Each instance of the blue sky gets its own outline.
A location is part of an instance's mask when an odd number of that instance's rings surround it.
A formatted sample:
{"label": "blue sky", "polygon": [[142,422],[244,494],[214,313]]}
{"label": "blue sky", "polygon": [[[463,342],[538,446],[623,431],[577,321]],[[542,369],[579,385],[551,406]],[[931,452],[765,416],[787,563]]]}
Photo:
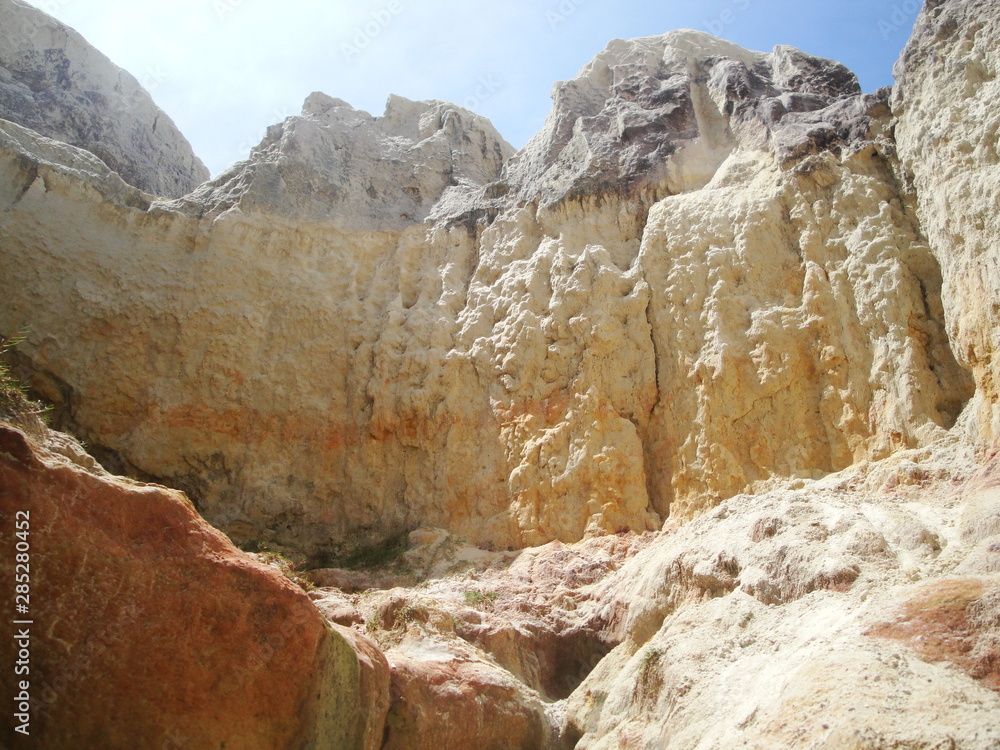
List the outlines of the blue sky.
{"label": "blue sky", "polygon": [[684,0],[654,4],[632,0],[484,0],[474,5],[439,0],[100,0],[30,0],[74,28],[111,59],[140,79],[177,124],[215,175],[247,154],[263,135],[266,126],[298,112],[305,97],[317,89],[379,116],[390,92],[414,99],[445,99],[489,117],[505,138],[518,148],[540,129],[549,110],[551,84],[571,77],[612,39],[654,35],[682,27],[709,31],[751,49],[768,51],[776,44],[789,44],[815,55],[838,59],[857,73],[866,92],[892,83],[892,66],[909,36],[919,5],[918,0]]}

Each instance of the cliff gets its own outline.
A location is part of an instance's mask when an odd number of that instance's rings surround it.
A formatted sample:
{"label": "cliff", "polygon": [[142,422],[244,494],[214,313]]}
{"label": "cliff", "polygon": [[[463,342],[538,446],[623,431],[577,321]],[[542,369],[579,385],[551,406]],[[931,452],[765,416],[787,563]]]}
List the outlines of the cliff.
{"label": "cliff", "polygon": [[[264,620],[229,618],[215,608],[179,645],[178,680],[237,672],[228,687],[263,702],[256,672],[239,671],[246,654],[212,650],[220,631],[268,660],[285,698],[264,720],[253,705],[212,704],[232,724],[192,718],[179,691],[166,710],[212,742],[239,736],[242,716],[258,717],[248,732],[278,747],[493,748],[995,748],[1000,741],[1000,520],[997,365],[1000,342],[996,82],[1000,12],[985,0],[928,0],[896,70],[897,86],[866,95],[846,67],[785,46],[757,53],[694,30],[612,42],[571,80],[553,87],[553,109],[542,131],[516,153],[485,118],[445,102],[390,99],[379,117],[317,92],[224,175],[178,192],[154,195],[94,149],[44,137],[32,123],[0,121],[0,333],[27,332],[7,362],[52,408],[52,422],[83,437],[104,467],[187,494],[114,478],[52,433],[0,430],[5,514],[28,502],[69,525],[49,497],[86,495],[79,527],[52,527],[73,567],[106,542],[133,550],[121,569],[82,568],[81,585],[100,594],[109,577],[129,582],[152,633],[166,627],[148,592],[162,589],[177,608],[204,601],[269,613]],[[308,598],[234,549],[198,513],[244,547],[281,549],[313,570]],[[163,549],[219,591],[187,590],[145,554]],[[266,652],[270,630],[290,620],[303,630],[290,654]],[[75,584],[57,578],[51,620],[63,624]],[[42,645],[47,655],[90,632],[67,626]],[[132,508],[123,527],[103,506]],[[128,716],[142,717],[145,692],[138,690]],[[91,742],[104,730],[89,724],[78,730]]]}
{"label": "cliff", "polygon": [[1000,366],[996,354],[1000,346],[1000,282],[996,239],[1000,236],[996,209],[1000,187],[997,170],[998,156],[997,134],[1000,118],[993,104],[998,93],[995,45],[1000,37],[1000,26],[989,2],[960,1],[928,3],[896,68],[898,82],[893,95],[893,110],[898,119],[897,144],[907,170],[905,178],[916,189],[922,226],[941,265],[944,280],[943,295],[949,337],[960,363],[973,374],[976,382],[975,405],[967,411],[969,435],[996,444],[1000,434]]}
{"label": "cliff", "polygon": [[731,496],[780,479],[813,478],[943,436],[974,392],[972,377],[955,361],[945,329],[939,262],[925,240],[894,144],[887,91],[865,96],[844,66],[780,46],[771,54],[749,52],[696,31],[673,34],[612,44],[572,80],[554,88],[554,109],[544,130],[515,156],[486,120],[448,104],[392,99],[377,119],[321,94],[310,97],[301,114],[273,127],[247,160],[178,201],[160,201],[131,188],[89,155],[7,124],[0,135],[7,165],[1,273],[10,292],[0,318],[4,331],[31,324],[20,371],[61,410],[61,419],[123,469],[186,490],[206,517],[239,540],[277,543],[319,556],[337,552],[347,540],[375,542],[422,525],[445,527],[480,544],[516,547],[610,532],[655,530],[668,517],[689,518]]}
{"label": "cliff", "polygon": [[150,95],[135,77],[118,67],[74,31],[52,17],[19,0],[1,0],[0,5],[0,118],[28,127],[39,134],[91,151],[132,185],[158,195],[178,198],[209,178],[209,173],[170,118],[156,106]]}

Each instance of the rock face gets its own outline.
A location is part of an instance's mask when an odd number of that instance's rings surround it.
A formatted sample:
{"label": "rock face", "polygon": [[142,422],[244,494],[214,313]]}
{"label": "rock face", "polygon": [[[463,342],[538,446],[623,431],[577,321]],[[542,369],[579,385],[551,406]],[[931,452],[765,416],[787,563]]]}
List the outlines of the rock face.
{"label": "rock face", "polygon": [[379,119],[316,93],[300,115],[272,128],[249,159],[180,201],[150,203],[81,153],[46,142],[12,125],[4,126],[0,271],[9,290],[0,330],[31,324],[19,370],[112,465],[186,489],[209,519],[240,540],[285,544],[320,556],[350,541],[369,544],[423,525],[444,527],[480,544],[515,547],[600,533],[658,528],[667,516],[686,518],[775,477],[813,477],[934,440],[950,427],[973,391],[971,377],[954,361],[944,329],[939,267],[922,237],[894,152],[886,91],[865,97],[844,66],[780,46],[771,54],[750,52],[697,31],[610,44],[575,80],[557,86],[547,127],[514,157],[487,121],[450,105],[392,99]]}
{"label": "rock face", "polygon": [[324,588],[310,594],[330,614],[353,607],[366,632],[385,649],[393,671],[386,747],[492,747],[705,749],[821,747],[831,749],[953,747],[992,750],[1000,740],[1000,504],[1000,463],[996,454],[984,461],[958,436],[950,436],[933,445],[770,492],[734,497],[692,522],[639,536],[625,534],[485,556],[466,570],[470,556],[453,541],[422,547],[433,535],[425,529],[411,535],[407,561],[433,546],[439,549],[439,566],[420,586],[349,594]]}
{"label": "rock face", "polygon": [[[0,426],[0,522],[30,506],[38,604],[37,675],[43,684],[37,729],[51,746],[163,746],[426,748],[926,748],[996,749],[1000,743],[1000,479],[997,376],[998,304],[995,78],[1000,14],[988,2],[929,0],[899,66],[899,87],[864,96],[844,66],[785,47],[758,54],[691,30],[611,44],[572,81],[556,85],[553,112],[541,133],[515,155],[486,120],[449,104],[391,99],[380,118],[314,93],[297,116],[273,127],[246,161],[177,200],[154,200],[89,152],[0,121],[0,334],[29,330],[11,357],[19,373],[55,406],[54,419],[88,438],[104,464],[186,489],[203,513],[238,540],[280,545],[322,561],[309,597],[238,552],[175,491],[109,477],[71,441]],[[358,573],[335,559],[353,546],[358,558],[398,551],[395,564]],[[10,555],[4,556],[0,583],[10,591]],[[368,545],[406,538],[411,549]]]}
{"label": "rock face", "polygon": [[[5,424],[0,424],[0,520],[11,533],[4,538],[0,580],[7,591],[14,592],[15,517],[28,519],[30,593],[30,648],[31,740],[45,747],[134,747],[378,748],[360,736],[365,719],[374,715],[381,728],[373,692],[359,689],[365,674],[351,645],[328,627],[304,593],[272,569],[255,563],[200,518],[181,493],[109,476],[89,460],[90,470],[74,462],[90,458],[73,442],[50,435],[48,449]],[[4,664],[15,664],[17,643],[8,637],[3,644]],[[3,746],[17,746],[9,717],[3,724]],[[16,695],[12,668],[2,678],[3,695]]]}
{"label": "rock face", "polygon": [[446,644],[423,640],[404,644],[386,653],[392,664],[394,702],[388,716],[384,750],[434,750],[438,748],[481,747],[485,750],[559,750],[564,747],[546,714],[542,702],[511,675],[490,662],[467,644]]}
{"label": "rock face", "polygon": [[[997,668],[1000,663],[1000,577],[996,575],[1000,538],[990,529],[990,561],[980,554],[977,537],[965,535],[952,521],[957,508],[966,507],[970,524],[978,528],[997,511],[996,463],[982,471],[954,456],[912,483],[914,459],[927,458],[927,451],[888,463],[868,478],[849,472],[804,490],[736,497],[667,538],[656,540],[602,583],[597,594],[620,642],[569,699],[568,721],[582,736],[577,748],[796,747],[848,748],[931,747],[993,748],[1000,742]],[[969,503],[973,496],[986,492],[990,502]]]}
{"label": "rock face", "polygon": [[350,235],[398,233],[410,225],[424,221],[432,209],[446,194],[464,192],[493,180],[513,151],[485,118],[443,102],[412,102],[396,95],[389,98],[384,115],[376,118],[324,93],[312,93],[303,104],[302,115],[272,126],[246,162],[240,163],[180,202],[191,214],[219,216],[233,210],[254,216],[280,217],[287,222],[322,224],[324,229]]}
{"label": "rock face", "polygon": [[0,5],[0,118],[18,123],[48,137],[91,151],[132,185],[159,196],[178,197],[190,191],[209,178],[209,173],[169,117],[159,109],[138,80],[112,63],[74,31],[48,15],[19,0],[1,0]]}
{"label": "rock face", "polygon": [[1000,149],[997,136],[1000,120],[995,103],[1000,95],[998,42],[1000,38],[1000,21],[994,4],[983,0],[949,0],[945,2],[928,2],[896,69],[897,82],[892,105],[899,122],[896,131],[900,152],[917,192],[921,219],[931,246],[942,267],[948,331],[960,362],[974,373],[977,389],[974,408],[969,411],[969,432],[995,444],[1000,438],[1000,231],[996,207],[1000,201]]}

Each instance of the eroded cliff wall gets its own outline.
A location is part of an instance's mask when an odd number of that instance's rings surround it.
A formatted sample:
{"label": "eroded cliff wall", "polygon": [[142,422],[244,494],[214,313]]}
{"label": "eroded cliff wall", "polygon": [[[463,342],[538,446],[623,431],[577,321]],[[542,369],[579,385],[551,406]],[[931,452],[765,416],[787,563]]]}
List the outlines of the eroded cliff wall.
{"label": "eroded cliff wall", "polygon": [[953,0],[927,3],[895,71],[898,80],[892,105],[899,122],[895,131],[900,153],[918,195],[921,221],[932,248],[943,270],[947,329],[960,362],[974,374],[976,383],[975,405],[968,413],[968,433],[994,444],[1000,439],[1000,266],[998,207],[1000,203],[1000,114],[997,110],[1000,20],[994,3],[983,0]]}
{"label": "eroded cliff wall", "polygon": [[944,328],[940,267],[924,238],[895,149],[887,91],[865,96],[844,66],[785,47],[752,53],[698,31],[614,42],[571,81],[556,86],[552,113],[543,131],[515,155],[487,121],[449,104],[391,99],[379,118],[322,95],[311,95],[301,114],[273,127],[247,160],[180,201],[161,201],[130,188],[96,159],[11,124],[2,125],[3,174],[0,271],[6,289],[0,331],[31,325],[19,367],[39,392],[59,404],[65,421],[125,468],[187,490],[207,517],[238,539],[276,542],[319,554],[348,540],[373,541],[424,524],[446,527],[482,545],[521,546],[606,532],[657,529],[668,514],[687,519],[725,498],[779,478],[810,478],[933,440],[950,428],[973,391],[972,378],[954,359]]}

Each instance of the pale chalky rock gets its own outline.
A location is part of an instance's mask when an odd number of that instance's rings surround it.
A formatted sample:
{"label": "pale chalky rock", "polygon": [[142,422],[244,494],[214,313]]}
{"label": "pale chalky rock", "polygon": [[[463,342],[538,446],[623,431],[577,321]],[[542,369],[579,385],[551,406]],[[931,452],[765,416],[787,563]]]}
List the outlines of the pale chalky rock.
{"label": "pale chalky rock", "polygon": [[[968,122],[994,123],[984,105],[992,91],[996,12],[983,2],[930,1],[902,63],[900,88],[864,95],[845,67],[786,47],[753,53],[694,30],[610,44],[576,79],[556,86],[553,112],[542,132],[515,156],[485,120],[449,104],[391,99],[380,118],[315,93],[299,115],[273,127],[248,159],[181,200],[161,201],[127,184],[94,155],[8,122],[0,124],[0,334],[32,326],[12,357],[17,369],[108,465],[185,488],[208,518],[239,540],[281,545],[335,565],[352,548],[375,559],[408,532],[409,548],[381,571],[317,570],[313,598],[326,618],[362,630],[380,646],[340,628],[353,703],[300,726],[338,747],[751,748],[997,748],[1000,736],[1000,501],[995,436],[996,267],[992,137]],[[14,440],[0,453],[15,478],[28,453]],[[289,717],[288,694],[266,715],[264,735]],[[64,729],[70,739],[96,740],[97,720]],[[249,625],[235,634],[251,656],[262,648]],[[218,710],[246,728],[247,700]],[[200,667],[180,659],[176,670],[202,680]],[[214,587],[228,597],[241,578]],[[489,549],[474,554],[456,536]]]}
{"label": "pale chalky rock", "polygon": [[916,190],[921,221],[931,246],[942,267],[948,332],[959,361],[974,373],[977,389],[974,406],[969,413],[969,430],[981,441],[996,444],[1000,439],[1000,220],[997,208],[1000,204],[1000,144],[998,140],[1000,117],[996,103],[1000,94],[1000,20],[995,3],[984,0],[950,0],[927,3],[915,26],[913,35],[896,67],[897,82],[892,107],[899,120],[896,136],[901,157]]}
{"label": "pale chalky rock", "polygon": [[384,115],[378,118],[322,93],[312,93],[304,103],[301,115],[270,127],[264,139],[252,151],[249,159],[238,164],[182,201],[193,212],[214,216],[236,208],[246,214],[273,214],[286,220],[321,222],[326,228],[354,234],[396,232],[425,219],[446,190],[475,188],[495,179],[513,150],[485,118],[445,102],[413,102],[398,96],[389,97]]}
{"label": "pale chalky rock", "polygon": [[554,110],[543,132],[514,157],[487,121],[449,104],[391,99],[379,118],[318,93],[309,97],[301,114],[273,127],[247,160],[180,201],[149,201],[81,153],[4,125],[0,272],[6,286],[0,331],[31,325],[18,368],[110,465],[183,488],[208,518],[239,540],[291,546],[320,557],[432,525],[493,549],[578,540],[586,535],[656,529],[671,515],[686,518],[772,478],[816,476],[934,440],[950,427],[973,391],[970,377],[953,359],[943,327],[939,270],[901,191],[885,93],[864,97],[844,66],[783,47],[767,54],[747,51],[700,32],[683,31],[645,39],[612,42],[574,81],[556,86]]}
{"label": "pale chalky rock", "polygon": [[[532,204],[503,211],[481,233],[479,263],[470,285],[459,341],[498,382],[490,395],[512,469],[508,482],[518,525],[527,543],[574,539],[585,533],[651,528],[669,514],[687,516],[772,476],[813,476],[932,440],[951,425],[973,392],[969,376],[954,360],[942,324],[939,270],[899,189],[885,93],[862,97],[853,76],[841,66],[783,47],[770,54],[748,52],[697,31],[614,43],[573,81],[556,87],[556,107],[543,132],[509,162],[505,183],[489,186],[466,206],[473,214],[500,210],[502,187]],[[618,120],[642,111],[657,125],[627,137]],[[677,121],[663,110],[688,112]]]}
{"label": "pale chalky rock", "polygon": [[618,644],[568,699],[568,733],[580,736],[579,750],[706,748],[852,748],[949,746],[985,750],[1000,744],[1000,618],[1000,576],[980,570],[960,572],[973,556],[974,543],[955,527],[956,512],[967,505],[967,495],[996,487],[996,465],[965,483],[925,481],[918,492],[858,493],[847,489],[862,480],[850,470],[801,490],[732,498],[709,514],[652,542],[592,591]]}
{"label": "pale chalky rock", "polygon": [[[536,746],[538,736],[525,731],[526,705],[541,706],[559,728],[544,747],[559,747],[559,739],[576,748],[727,749],[945,747],[991,750],[1000,742],[1000,485],[1000,466],[953,433],[934,444],[814,480],[789,481],[784,488],[733,498],[689,524],[670,523],[663,532],[598,537],[569,545],[556,542],[499,556],[486,570],[430,574],[414,589],[371,590],[350,598],[364,613],[366,633],[384,647],[394,665],[394,705],[387,722],[390,747],[420,747],[431,739],[443,746]],[[496,729],[502,715],[510,731]]]}
{"label": "pale chalky rock", "polygon": [[[463,286],[473,264],[475,248],[464,229],[440,231],[441,241],[424,246],[426,229],[396,217],[388,228],[364,230],[358,222],[371,222],[356,203],[327,222],[304,186],[300,218],[257,208],[284,199],[280,190],[258,201],[253,175],[264,175],[273,155],[265,149],[244,166],[250,189],[233,188],[235,205],[203,217],[191,198],[175,203],[158,202],[126,185],[96,157],[4,123],[3,207],[16,209],[0,219],[5,300],[1,330],[15,332],[30,318],[32,331],[54,336],[90,364],[72,373],[44,359],[23,358],[22,371],[42,394],[63,406],[64,424],[82,432],[110,464],[184,488],[206,515],[240,540],[277,541],[276,534],[308,552],[323,551],[350,540],[377,541],[423,524],[458,527],[479,542],[514,543],[505,497],[503,461],[486,394],[474,383],[475,371],[468,359],[450,354],[448,314],[464,302]],[[495,178],[496,152],[477,141],[476,118],[470,116],[469,153],[462,152],[463,137],[449,135],[460,112],[440,114],[438,104],[409,105],[395,101],[392,106],[416,120],[393,129],[420,137],[421,122],[432,128],[410,151],[455,157],[439,169],[465,180]],[[15,269],[42,247],[49,260],[38,267],[58,289],[48,291],[63,301],[43,312]],[[379,169],[378,150],[363,157],[347,201],[367,200],[364,180]],[[320,138],[340,134],[343,124],[333,115],[319,124],[286,123],[287,131],[318,129]],[[415,211],[407,182],[378,183]],[[71,334],[56,334],[62,302],[73,307]],[[401,136],[378,136],[373,144],[399,156]],[[446,189],[447,176],[413,166],[435,189]],[[76,408],[82,391],[95,393],[84,413]],[[228,178],[202,191],[229,190]],[[294,165],[280,181],[293,185]],[[456,472],[438,468],[438,455]]]}
{"label": "pale chalky rock", "polygon": [[[0,118],[20,124],[44,135],[91,151],[132,185],[153,194],[175,198],[190,191],[209,178],[209,172],[167,114],[158,108],[139,80],[110,61],[72,29],[21,0],[0,0]],[[147,83],[155,83],[158,71],[152,72]]]}
{"label": "pale chalky rock", "polygon": [[699,31],[683,30],[657,37],[629,40],[615,39],[571,81],[559,83],[553,89],[554,107],[542,131],[510,162],[507,179],[520,187],[520,197],[548,205],[564,199],[598,194],[677,193],[702,187],[737,144],[747,147],[765,146],[769,130],[778,128],[787,113],[819,110],[840,99],[861,93],[855,76],[841,64],[812,57],[790,47],[776,47],[772,54],[755,53]]}

